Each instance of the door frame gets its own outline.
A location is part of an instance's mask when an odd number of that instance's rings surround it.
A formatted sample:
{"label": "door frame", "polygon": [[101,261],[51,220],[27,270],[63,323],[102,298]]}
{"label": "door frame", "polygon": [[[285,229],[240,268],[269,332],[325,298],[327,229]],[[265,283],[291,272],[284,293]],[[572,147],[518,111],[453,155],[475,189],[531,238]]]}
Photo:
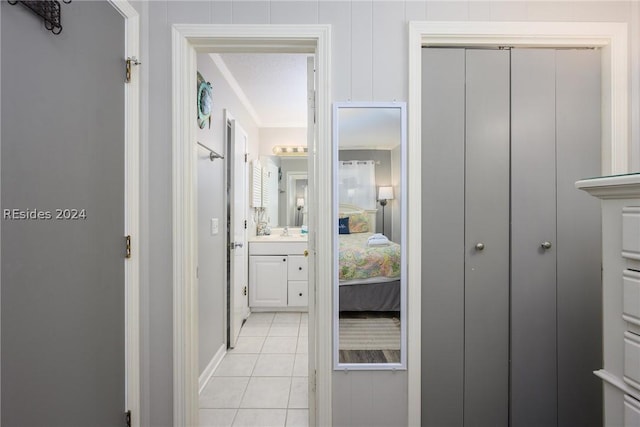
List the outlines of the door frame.
{"label": "door frame", "polygon": [[[195,113],[196,58],[198,52],[242,52],[315,53],[318,85],[316,92],[318,137],[315,149],[316,175],[317,190],[314,196],[316,206],[328,206],[331,202],[331,109],[330,105],[331,47],[331,25],[226,25],[174,24],[172,28],[172,154],[173,234],[173,414],[175,426],[196,425],[198,417],[198,319],[196,267],[197,261],[197,215],[195,130],[193,124]],[[309,413],[315,413],[312,419],[318,425],[331,425],[331,326],[332,302],[331,287],[325,286],[316,287],[314,283],[329,283],[332,278],[332,226],[330,216],[319,216],[310,229],[308,245],[316,266],[314,277],[310,277],[310,326],[316,324],[315,339],[309,346],[310,360],[315,354],[316,383],[310,375],[311,389],[315,388],[315,400],[310,398]],[[314,312],[317,323],[312,319]]]}
{"label": "door frame", "polygon": [[[131,411],[131,426],[141,426],[140,405],[140,328],[139,324],[140,310],[139,285],[140,273],[140,159],[140,125],[139,116],[140,80],[141,76],[138,66],[132,66],[130,82],[124,84],[125,98],[125,133],[124,137],[125,159],[125,191],[124,234],[131,236],[131,257],[125,260],[125,385],[125,410]],[[125,21],[125,52],[123,60],[130,57],[140,58],[140,15],[127,0],[108,0],[111,5],[122,15]]]}
{"label": "door frame", "polygon": [[421,183],[420,179],[421,155],[421,88],[422,70],[421,49],[425,46],[461,47],[466,46],[561,47],[600,47],[602,51],[602,174],[625,174],[630,168],[628,98],[628,32],[626,23],[540,22],[409,22],[409,74],[408,179],[411,197],[408,202],[408,227],[411,231],[408,242],[408,293],[408,366],[411,370],[408,385],[408,425],[420,425],[421,417],[421,213]]}

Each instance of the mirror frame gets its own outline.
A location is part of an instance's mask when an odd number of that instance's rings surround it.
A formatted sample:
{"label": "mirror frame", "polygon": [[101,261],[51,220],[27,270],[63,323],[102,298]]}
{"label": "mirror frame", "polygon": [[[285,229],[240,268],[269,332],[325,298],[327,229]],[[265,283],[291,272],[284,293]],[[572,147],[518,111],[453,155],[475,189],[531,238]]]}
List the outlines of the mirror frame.
{"label": "mirror frame", "polygon": [[[333,323],[332,327],[333,339],[333,367],[334,371],[365,370],[369,371],[382,370],[407,370],[407,234],[407,157],[407,119],[406,102],[397,102],[333,102],[332,157],[333,172],[332,195],[333,253],[333,281],[332,285],[333,297]],[[400,363],[339,363],[339,268],[337,256],[339,248],[338,241],[338,222],[339,212],[337,168],[339,147],[339,129],[340,125],[339,111],[344,108],[367,108],[371,109],[386,108],[400,109],[401,130],[400,139],[400,175],[401,189],[399,194],[401,230],[400,295],[401,299],[400,304],[401,339],[400,352]]]}

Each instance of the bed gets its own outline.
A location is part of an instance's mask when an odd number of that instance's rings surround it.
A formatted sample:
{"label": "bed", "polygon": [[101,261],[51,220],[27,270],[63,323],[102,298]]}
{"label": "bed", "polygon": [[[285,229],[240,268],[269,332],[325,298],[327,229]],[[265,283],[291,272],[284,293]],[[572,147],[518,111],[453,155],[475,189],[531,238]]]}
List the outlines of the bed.
{"label": "bed", "polygon": [[341,204],[339,210],[339,219],[349,218],[349,234],[339,234],[339,252],[338,256],[339,274],[339,293],[340,311],[400,311],[400,271],[401,261],[400,245],[391,241],[388,246],[372,247],[367,246],[368,238],[375,233],[375,220],[377,210],[365,210],[353,205]]}

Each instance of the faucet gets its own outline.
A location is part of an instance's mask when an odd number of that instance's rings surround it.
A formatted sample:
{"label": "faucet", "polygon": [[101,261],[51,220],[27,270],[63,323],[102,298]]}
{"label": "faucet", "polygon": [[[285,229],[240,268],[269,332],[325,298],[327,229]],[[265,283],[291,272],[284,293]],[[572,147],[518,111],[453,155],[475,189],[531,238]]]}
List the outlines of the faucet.
{"label": "faucet", "polygon": [[288,236],[289,234],[288,226],[283,227],[282,236]]}

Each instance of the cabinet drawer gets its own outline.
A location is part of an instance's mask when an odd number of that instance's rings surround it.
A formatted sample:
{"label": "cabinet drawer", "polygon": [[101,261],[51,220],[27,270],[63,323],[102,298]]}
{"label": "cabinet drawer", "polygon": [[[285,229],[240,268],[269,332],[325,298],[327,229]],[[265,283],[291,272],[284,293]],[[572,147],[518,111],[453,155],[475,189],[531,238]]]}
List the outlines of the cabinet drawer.
{"label": "cabinet drawer", "polygon": [[628,395],[624,395],[624,425],[627,427],[640,427],[640,402],[633,398]]}
{"label": "cabinet drawer", "polygon": [[629,332],[624,332],[624,381],[634,387],[640,389],[640,336]]}
{"label": "cabinet drawer", "polygon": [[640,207],[624,207],[622,215],[622,256],[634,260],[640,260]]}
{"label": "cabinet drawer", "polygon": [[308,305],[308,281],[288,281],[288,305],[293,306],[300,307]]}
{"label": "cabinet drawer", "polygon": [[640,326],[640,273],[630,270],[625,270],[623,274],[623,318],[629,322]]}
{"label": "cabinet drawer", "polygon": [[288,279],[297,281],[304,280],[304,281],[308,280],[308,264],[307,260],[308,258],[302,255],[290,255],[288,258],[289,262],[288,267]]}

